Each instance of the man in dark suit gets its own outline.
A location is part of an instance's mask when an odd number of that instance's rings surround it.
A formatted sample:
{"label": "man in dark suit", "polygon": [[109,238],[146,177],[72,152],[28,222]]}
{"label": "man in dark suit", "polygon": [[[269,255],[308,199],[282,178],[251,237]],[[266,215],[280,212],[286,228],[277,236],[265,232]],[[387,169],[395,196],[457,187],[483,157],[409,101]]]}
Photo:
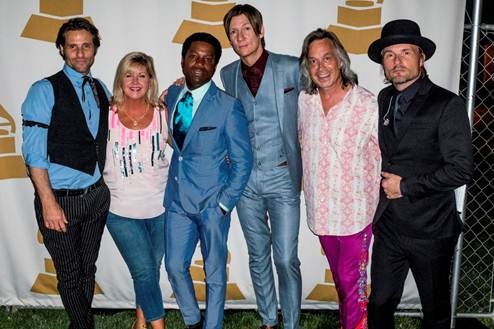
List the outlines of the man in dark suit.
{"label": "man in dark suit", "polygon": [[394,313],[400,301],[407,273],[410,269],[417,284],[423,312],[423,328],[449,328],[450,316],[450,294],[449,275],[456,242],[462,227],[455,201],[455,189],[469,182],[472,176],[473,166],[470,128],[467,113],[463,102],[457,95],[436,85],[429,80],[423,63],[432,56],[435,50],[435,43],[421,35],[419,25],[409,20],[394,20],[383,26],[381,37],[370,45],[368,52],[370,59],[382,65],[386,80],[392,84],[380,92],[378,97],[379,111],[379,141],[382,154],[382,178],[379,204],[373,221],[374,239],[371,273],[372,290],[369,303],[369,328],[381,329],[394,328]]}
{"label": "man in dark suit", "polygon": [[[230,222],[230,215],[248,181],[252,167],[252,154],[245,114],[241,103],[218,88],[211,79],[214,73],[221,56],[221,45],[215,37],[206,33],[194,33],[185,40],[182,49],[182,67],[186,83],[182,86],[173,85],[168,90],[166,101],[169,107],[169,125],[173,151],[164,201],[166,210],[165,234],[166,248],[165,265],[168,276],[186,325],[190,328],[199,329],[223,329],[223,313],[226,290],[227,241]],[[201,315],[195,296],[193,283],[189,271],[190,263],[199,240],[204,263],[207,301],[204,321]]]}

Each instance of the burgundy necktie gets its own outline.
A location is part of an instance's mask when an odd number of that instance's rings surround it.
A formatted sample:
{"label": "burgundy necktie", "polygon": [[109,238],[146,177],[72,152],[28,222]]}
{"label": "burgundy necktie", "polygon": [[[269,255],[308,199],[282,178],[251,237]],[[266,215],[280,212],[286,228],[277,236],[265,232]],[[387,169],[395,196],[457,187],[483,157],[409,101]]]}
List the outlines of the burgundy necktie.
{"label": "burgundy necktie", "polygon": [[253,96],[255,96],[258,90],[260,85],[262,72],[256,67],[254,66],[247,71],[247,76],[249,89],[250,89]]}

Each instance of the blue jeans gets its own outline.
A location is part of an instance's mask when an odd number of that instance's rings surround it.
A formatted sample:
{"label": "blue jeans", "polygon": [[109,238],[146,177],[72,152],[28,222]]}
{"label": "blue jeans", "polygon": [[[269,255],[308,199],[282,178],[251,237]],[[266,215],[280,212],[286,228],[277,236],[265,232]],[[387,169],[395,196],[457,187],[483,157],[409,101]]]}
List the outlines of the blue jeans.
{"label": "blue jeans", "polygon": [[249,258],[249,267],[255,293],[258,311],[264,325],[272,326],[278,323],[277,313],[278,307],[272,262],[274,262],[278,277],[280,303],[285,329],[298,329],[301,303],[301,284],[300,262],[298,256],[298,241],[300,217],[300,194],[295,191],[287,167],[276,167],[270,170],[263,171],[256,169],[252,171],[250,179],[237,206],[237,211],[239,219],[248,248]]}
{"label": "blue jeans", "polygon": [[164,214],[153,218],[145,219],[133,219],[120,216],[110,212],[107,219],[107,227],[115,243],[128,267],[132,277],[133,281],[136,298],[136,305],[142,309],[145,318],[148,322],[163,318],[164,312],[162,296],[159,283],[160,273],[160,268],[163,258],[165,249],[164,230]]}

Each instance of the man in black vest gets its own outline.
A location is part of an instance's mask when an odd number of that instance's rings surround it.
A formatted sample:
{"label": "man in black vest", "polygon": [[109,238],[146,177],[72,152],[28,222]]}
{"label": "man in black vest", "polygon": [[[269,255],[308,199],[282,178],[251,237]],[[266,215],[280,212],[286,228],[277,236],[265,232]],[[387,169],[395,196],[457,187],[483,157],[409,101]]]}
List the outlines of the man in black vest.
{"label": "man in black vest", "polygon": [[91,77],[90,70],[100,43],[98,31],[87,19],[73,18],[61,26],[56,41],[56,46],[65,62],[63,70],[50,77],[37,81],[32,85],[22,106],[23,124],[23,154],[35,191],[34,205],[37,222],[46,247],[53,260],[57,275],[59,292],[70,321],[70,328],[81,329],[95,328],[91,307],[95,284],[96,262],[110,201],[110,193],[101,176],[105,161],[108,124],[109,91],[101,82]]}

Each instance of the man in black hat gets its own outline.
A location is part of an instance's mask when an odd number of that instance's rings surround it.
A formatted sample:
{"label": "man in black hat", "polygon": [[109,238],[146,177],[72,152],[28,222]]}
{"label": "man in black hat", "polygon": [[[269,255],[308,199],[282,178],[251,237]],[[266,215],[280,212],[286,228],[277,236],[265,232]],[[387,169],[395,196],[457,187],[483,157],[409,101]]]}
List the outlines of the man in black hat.
{"label": "man in black hat", "polygon": [[388,23],[383,27],[381,38],[373,42],[368,49],[368,55],[373,61],[382,65],[386,80],[392,84],[381,91],[378,96],[379,112],[379,141],[382,154],[382,177],[379,202],[373,222],[374,239],[371,273],[372,290],[369,302],[369,328],[394,328],[394,313],[400,301],[408,271],[411,270],[416,282],[423,310],[423,328],[450,328],[450,294],[449,275],[456,242],[462,227],[456,206],[454,190],[470,181],[473,169],[471,139],[469,121],[463,101],[457,95],[436,85],[429,80],[423,63],[435,53],[435,43],[421,35],[419,26],[411,20],[396,20]]}

